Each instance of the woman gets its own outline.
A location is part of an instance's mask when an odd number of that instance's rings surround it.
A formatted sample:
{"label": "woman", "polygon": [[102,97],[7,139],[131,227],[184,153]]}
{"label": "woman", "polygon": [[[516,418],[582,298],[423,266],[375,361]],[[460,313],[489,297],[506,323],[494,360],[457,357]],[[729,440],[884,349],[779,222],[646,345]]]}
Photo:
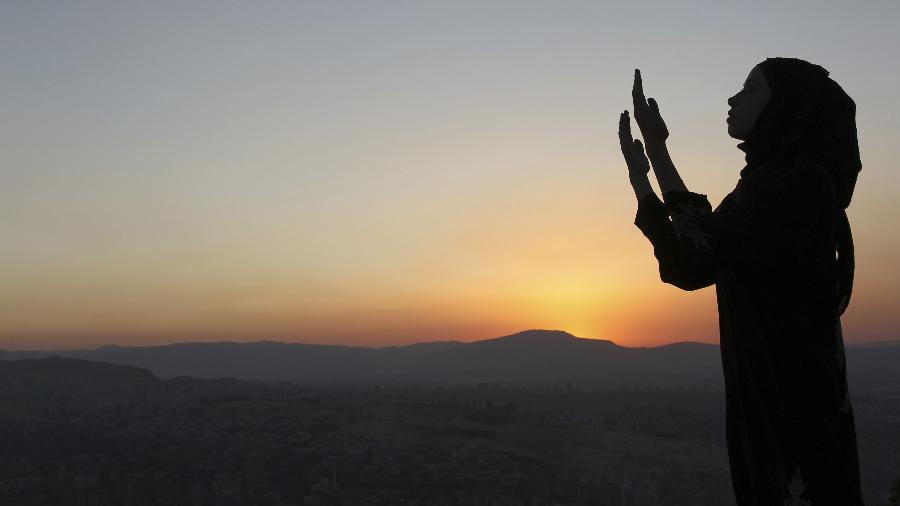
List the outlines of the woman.
{"label": "woman", "polygon": [[[633,93],[635,117],[647,147],[632,139],[627,109],[620,117],[619,137],[639,204],[635,224],[652,243],[662,281],[690,291],[716,284],[721,353],[726,389],[726,433],[734,489],[739,506],[862,506],[853,410],[848,396],[843,342],[839,317],[849,304],[853,275],[853,247],[846,213],[861,166],[855,127],[855,104],[821,66],[790,58],[769,58],[752,69],[741,91],[729,99],[728,131],[747,156],[737,186],[713,211],[705,195],[688,191],[671,161],[665,143],[669,133],[653,98],[645,101],[640,74],[636,69]],[[654,194],[647,176],[651,162],[663,195],[662,201]]]}

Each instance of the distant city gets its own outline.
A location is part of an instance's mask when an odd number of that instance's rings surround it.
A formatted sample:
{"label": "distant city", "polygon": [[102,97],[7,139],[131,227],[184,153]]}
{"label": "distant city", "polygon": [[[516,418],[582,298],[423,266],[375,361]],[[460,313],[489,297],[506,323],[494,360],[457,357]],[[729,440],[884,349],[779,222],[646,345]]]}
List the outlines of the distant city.
{"label": "distant city", "polygon": [[[529,331],[477,343],[440,343],[378,350],[274,343],[185,345],[145,349],[116,347],[22,358],[23,352],[0,354],[0,505],[276,505],[671,506],[718,506],[734,504],[725,440],[724,394],[716,383],[717,346],[690,343],[654,348],[622,348],[608,341],[589,343],[561,332]],[[900,393],[893,368],[886,368],[864,348],[848,347],[848,369],[868,369],[851,381],[866,505],[887,505],[891,490],[900,480]],[[290,378],[266,378],[259,353],[286,353],[303,367],[302,351],[313,351],[319,364]],[[232,364],[237,372],[257,371],[259,377],[191,377],[184,368],[195,367],[200,376],[234,361],[233,350],[255,364]],[[95,360],[102,356],[159,362],[155,369]],[[900,346],[887,344],[878,348],[880,358],[890,361]],[[588,374],[590,361],[609,366],[605,373]],[[288,360],[271,369],[271,376],[283,376]],[[424,363],[434,370],[430,376],[411,362]],[[625,374],[627,366],[647,375]],[[341,369],[338,360],[356,355]],[[570,351],[577,348],[583,357],[574,360]],[[92,360],[71,357],[76,353],[91,355]],[[464,374],[450,374],[465,363]],[[325,353],[335,360],[322,362]]]}

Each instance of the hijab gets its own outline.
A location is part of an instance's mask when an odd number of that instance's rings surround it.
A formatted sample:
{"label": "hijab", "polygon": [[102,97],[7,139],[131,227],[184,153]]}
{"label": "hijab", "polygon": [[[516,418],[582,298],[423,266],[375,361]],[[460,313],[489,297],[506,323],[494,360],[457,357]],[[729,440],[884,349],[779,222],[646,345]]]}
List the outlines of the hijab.
{"label": "hijab", "polygon": [[855,118],[856,104],[821,66],[797,58],[768,58],[759,64],[772,92],[770,100],[758,118],[748,139],[737,146],[745,153],[746,166],[741,170],[741,179],[738,184],[739,193],[751,195],[758,186],[796,171],[822,171],[833,184],[837,205],[836,237],[837,301],[836,313],[839,318],[849,304],[854,272],[854,250],[851,231],[846,211],[850,203],[861,166]]}

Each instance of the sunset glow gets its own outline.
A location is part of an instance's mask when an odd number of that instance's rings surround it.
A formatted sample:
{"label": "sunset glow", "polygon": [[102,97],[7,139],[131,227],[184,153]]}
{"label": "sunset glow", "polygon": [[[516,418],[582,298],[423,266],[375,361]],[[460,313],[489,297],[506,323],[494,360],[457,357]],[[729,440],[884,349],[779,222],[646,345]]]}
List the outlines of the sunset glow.
{"label": "sunset glow", "polygon": [[856,285],[843,328],[847,343],[897,339],[900,291],[898,186],[900,73],[870,49],[900,47],[900,4],[818,7],[831,15],[807,19],[803,6],[742,5],[740,14],[705,2],[650,14],[646,6],[618,4],[611,12],[600,3],[552,4],[340,4],[304,2],[292,4],[95,5],[91,8],[25,3],[4,6],[0,33],[2,132],[0,143],[0,348],[15,350],[259,339],[372,346],[496,337],[532,328],[555,329],[630,346],[654,346],[677,341],[719,342],[714,287],[689,293],[661,283],[651,246],[633,224],[636,207],[616,135],[618,113],[630,107],[632,70],[641,67],[648,96],[657,97],[672,134],[669,149],[689,188],[708,195],[714,207],[735,186],[744,159],[725,127],[726,102],[756,63],[770,56],[796,56],[823,65],[855,100],[863,168],[849,213],[856,244]]}

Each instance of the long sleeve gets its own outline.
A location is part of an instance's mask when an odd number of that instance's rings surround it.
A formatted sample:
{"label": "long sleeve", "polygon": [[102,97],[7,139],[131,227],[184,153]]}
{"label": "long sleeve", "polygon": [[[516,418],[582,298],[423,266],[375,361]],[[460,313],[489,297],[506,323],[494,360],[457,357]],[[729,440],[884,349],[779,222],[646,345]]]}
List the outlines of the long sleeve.
{"label": "long sleeve", "polygon": [[652,243],[655,257],[658,261],[661,281],[685,290],[695,290],[715,284],[715,263],[714,258],[715,226],[713,212],[706,196],[686,191],[672,191],[664,194],[665,204],[654,194],[647,195],[639,201],[635,224]]}
{"label": "long sleeve", "polygon": [[688,191],[671,191],[664,194],[665,204],[655,194],[647,195],[639,201],[635,224],[652,243],[662,281],[686,290],[695,290],[716,283],[717,264],[745,277],[770,280],[770,288],[790,292],[797,296],[805,290],[815,286],[817,298],[829,299],[835,297],[834,276],[834,246],[835,208],[834,191],[825,175],[813,166],[781,176],[777,173],[758,191],[741,201],[733,191],[714,213],[706,196]]}

